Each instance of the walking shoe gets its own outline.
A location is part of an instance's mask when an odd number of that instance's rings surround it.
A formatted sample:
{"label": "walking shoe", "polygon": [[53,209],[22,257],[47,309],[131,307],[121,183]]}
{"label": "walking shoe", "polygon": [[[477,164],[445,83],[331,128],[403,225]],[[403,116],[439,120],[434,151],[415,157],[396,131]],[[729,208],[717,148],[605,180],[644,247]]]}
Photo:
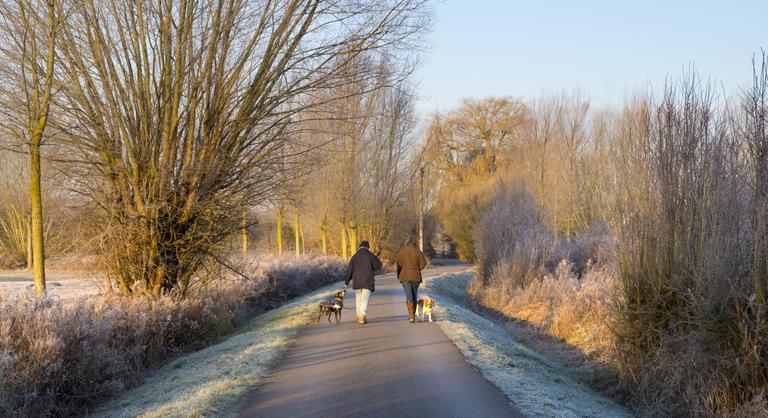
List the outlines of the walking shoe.
{"label": "walking shoe", "polygon": [[363,315],[357,315],[356,318],[356,322],[359,324],[365,324],[366,322],[365,316]]}
{"label": "walking shoe", "polygon": [[366,315],[363,315],[363,322],[364,324],[368,324],[367,317]]}
{"label": "walking shoe", "polygon": [[414,323],[415,323],[415,306],[412,302],[408,301],[409,302],[406,302],[408,313],[408,318],[409,322]]}

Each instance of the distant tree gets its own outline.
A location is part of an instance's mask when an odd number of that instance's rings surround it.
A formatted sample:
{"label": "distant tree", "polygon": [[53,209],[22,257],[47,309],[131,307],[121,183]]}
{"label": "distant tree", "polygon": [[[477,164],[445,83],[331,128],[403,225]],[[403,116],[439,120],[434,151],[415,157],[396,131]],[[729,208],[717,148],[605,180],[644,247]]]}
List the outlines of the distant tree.
{"label": "distant tree", "polygon": [[29,198],[31,213],[31,243],[35,290],[37,295],[43,295],[46,289],[45,270],[45,251],[41,181],[42,173],[41,148],[44,142],[44,134],[48,125],[55,81],[56,44],[62,25],[62,1],[17,0],[12,2],[3,2],[0,6],[0,29],[3,38],[0,47],[3,63],[0,67],[4,80],[1,86],[3,99],[3,130],[22,145],[29,157]]}

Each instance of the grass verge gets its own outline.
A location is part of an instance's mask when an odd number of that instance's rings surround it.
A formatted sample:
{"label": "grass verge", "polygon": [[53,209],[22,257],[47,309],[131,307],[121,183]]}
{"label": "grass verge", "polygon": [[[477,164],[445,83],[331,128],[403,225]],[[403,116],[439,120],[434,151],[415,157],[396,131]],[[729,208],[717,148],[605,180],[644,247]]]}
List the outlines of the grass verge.
{"label": "grass verge", "polygon": [[282,355],[301,327],[310,321],[317,302],[328,297],[329,292],[340,285],[332,284],[276,309],[259,316],[238,329],[237,333],[223,342],[191,354],[178,358],[157,371],[141,385],[114,398],[90,415],[94,417],[174,417],[221,416],[231,411],[243,395],[254,389]]}
{"label": "grass verge", "polygon": [[520,344],[503,330],[501,326],[469,309],[465,304],[467,285],[474,275],[472,271],[448,274],[425,279],[424,291],[433,295],[439,300],[436,312],[440,319],[437,323],[464,355],[469,363],[478,368],[485,377],[493,383],[513,401],[524,415],[532,417],[628,417],[632,416],[627,410],[608,398],[597,393],[573,378],[564,366],[541,355]]}

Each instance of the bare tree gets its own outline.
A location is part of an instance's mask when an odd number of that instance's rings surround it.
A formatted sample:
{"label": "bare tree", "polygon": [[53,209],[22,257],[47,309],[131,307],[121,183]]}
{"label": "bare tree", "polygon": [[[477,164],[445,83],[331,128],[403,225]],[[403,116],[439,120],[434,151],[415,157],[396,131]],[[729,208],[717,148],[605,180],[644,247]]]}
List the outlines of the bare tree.
{"label": "bare tree", "polygon": [[[358,241],[368,240],[375,251],[391,251],[399,239],[393,240],[394,226],[404,223],[400,211],[407,203],[412,175],[407,164],[409,147],[415,123],[411,87],[406,81],[413,67],[397,67],[392,60],[376,61],[363,56],[351,63],[346,69],[352,82],[341,88],[326,91],[323,103],[304,116],[310,142],[317,146],[317,152],[307,159],[313,167],[307,176],[297,179],[292,186],[292,202],[302,207],[304,226],[315,224],[316,228],[302,228],[303,232],[315,231],[315,244],[327,252],[329,247],[339,255],[355,251]],[[339,224],[339,239],[332,239],[337,234],[328,235],[329,224]],[[307,243],[313,242],[311,235]]]}
{"label": "bare tree", "polygon": [[63,75],[61,117],[57,121],[66,132],[82,173],[92,180],[80,188],[102,206],[105,235],[103,248],[112,253],[111,273],[126,293],[140,282],[152,293],[186,288],[193,275],[220,250],[226,239],[238,231],[241,208],[268,200],[278,185],[284,160],[299,157],[281,152],[285,145],[301,137],[300,112],[317,105],[316,92],[343,86],[349,81],[342,68],[361,54],[379,55],[405,47],[423,30],[428,18],[421,0],[379,0],[331,2],[319,0],[259,1],[192,0],[128,3],[114,0],[105,2],[86,1],[63,31],[60,49]]}
{"label": "bare tree", "polygon": [[753,256],[754,271],[753,269],[754,290],[756,297],[761,303],[765,303],[768,290],[768,60],[764,52],[760,63],[753,62],[753,87],[745,92],[742,102],[742,111],[743,119],[740,124],[752,173],[750,179],[753,196],[753,225],[755,237]]}
{"label": "bare tree", "polygon": [[53,1],[20,0],[13,2],[4,2],[0,7],[1,27],[3,38],[0,52],[4,61],[2,69],[6,79],[2,86],[4,106],[3,130],[23,146],[30,158],[29,191],[31,215],[31,242],[35,288],[36,295],[45,294],[45,252],[41,179],[42,166],[41,151],[48,122],[55,79],[54,74],[56,59],[56,43],[61,24],[61,2]]}

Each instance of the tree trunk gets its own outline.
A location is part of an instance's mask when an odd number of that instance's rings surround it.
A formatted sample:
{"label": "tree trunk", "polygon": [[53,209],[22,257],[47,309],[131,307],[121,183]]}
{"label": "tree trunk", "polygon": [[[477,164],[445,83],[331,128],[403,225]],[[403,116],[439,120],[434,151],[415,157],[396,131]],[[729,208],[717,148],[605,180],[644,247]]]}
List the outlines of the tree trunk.
{"label": "tree trunk", "polygon": [[349,226],[350,248],[350,254],[354,254],[357,250],[358,246],[357,233],[357,227],[356,225],[353,221]]}
{"label": "tree trunk", "polygon": [[304,228],[303,228],[300,223],[299,228],[299,230],[301,242],[301,250],[302,254],[306,254],[306,243],[304,235]]}
{"label": "tree trunk", "polygon": [[323,255],[327,255],[327,220],[324,216],[321,228],[322,236],[322,247]]}
{"label": "tree trunk", "polygon": [[241,232],[242,238],[242,254],[244,258],[247,256],[248,250],[248,244],[247,221],[247,209],[243,209],[242,218]]}
{"label": "tree trunk", "polygon": [[33,141],[30,145],[30,155],[31,159],[30,172],[30,193],[32,229],[33,265],[35,292],[38,297],[44,295],[46,289],[45,272],[44,239],[43,232],[43,215],[41,189],[41,174],[40,145],[39,141]]}
{"label": "tree trunk", "polygon": [[419,220],[418,218],[419,226],[418,224],[419,232],[419,245],[420,251],[424,252],[424,169],[423,166],[420,170],[420,192],[419,205],[420,203],[419,212]]}
{"label": "tree trunk", "polygon": [[342,222],[340,225],[341,239],[342,257],[347,260],[348,256],[347,238],[346,233],[346,224]]}
{"label": "tree trunk", "polygon": [[301,255],[299,221],[299,209],[295,207],[294,216],[294,225],[295,247],[295,252],[297,259]]}
{"label": "tree trunk", "polygon": [[31,214],[27,214],[26,221],[26,254],[27,262],[26,267],[30,272],[33,268],[33,257],[32,234],[32,227]]}
{"label": "tree trunk", "polygon": [[281,206],[278,213],[277,226],[277,238],[278,254],[283,254],[283,239],[282,232],[283,224],[284,210]]}

